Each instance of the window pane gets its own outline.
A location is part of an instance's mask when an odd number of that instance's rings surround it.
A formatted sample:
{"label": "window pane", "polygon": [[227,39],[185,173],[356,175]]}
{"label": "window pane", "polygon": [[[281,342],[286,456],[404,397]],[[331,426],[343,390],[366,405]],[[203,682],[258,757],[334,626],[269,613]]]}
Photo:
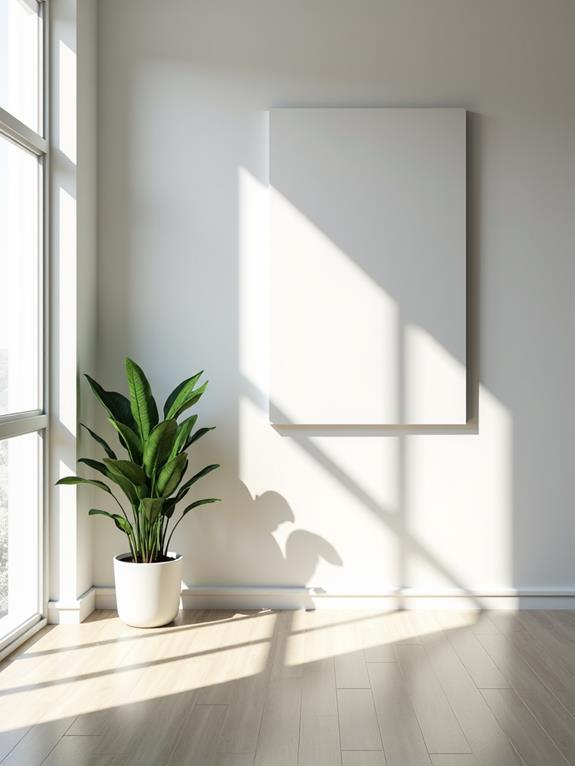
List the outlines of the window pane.
{"label": "window pane", "polygon": [[42,131],[41,116],[41,51],[42,25],[36,0],[0,0],[0,106],[37,132]]}
{"label": "window pane", "polygon": [[21,412],[40,408],[40,305],[40,242],[39,209],[40,164],[37,157],[0,135],[0,361],[0,415]]}
{"label": "window pane", "polygon": [[39,500],[41,439],[37,433],[31,433],[0,442],[0,638],[39,612]]}

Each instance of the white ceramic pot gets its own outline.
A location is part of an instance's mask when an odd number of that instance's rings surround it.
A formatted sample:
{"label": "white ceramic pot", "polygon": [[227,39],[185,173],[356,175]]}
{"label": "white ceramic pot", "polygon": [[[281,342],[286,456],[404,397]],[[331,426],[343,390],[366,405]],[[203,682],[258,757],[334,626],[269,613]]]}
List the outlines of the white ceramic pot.
{"label": "white ceramic pot", "polygon": [[169,561],[156,563],[132,563],[130,554],[121,554],[114,557],[114,569],[117,609],[119,616],[126,624],[136,627],[157,627],[168,624],[176,617],[179,607],[181,587],[183,556],[169,551],[167,555],[173,558]]}

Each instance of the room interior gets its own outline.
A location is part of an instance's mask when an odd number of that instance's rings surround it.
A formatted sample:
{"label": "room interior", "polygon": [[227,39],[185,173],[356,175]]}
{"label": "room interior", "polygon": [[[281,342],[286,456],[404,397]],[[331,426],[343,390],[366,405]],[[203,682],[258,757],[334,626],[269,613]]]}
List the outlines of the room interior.
{"label": "room interior", "polygon": [[0,0],[0,476],[0,764],[121,766],[549,766],[575,763],[575,593],[572,432],[575,203],[574,3],[564,0]]}

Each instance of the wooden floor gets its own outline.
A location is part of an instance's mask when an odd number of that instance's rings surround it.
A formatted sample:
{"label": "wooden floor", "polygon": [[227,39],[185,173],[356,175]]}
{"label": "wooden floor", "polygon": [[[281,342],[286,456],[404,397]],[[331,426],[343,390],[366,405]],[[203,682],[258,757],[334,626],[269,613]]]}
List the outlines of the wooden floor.
{"label": "wooden floor", "polygon": [[322,611],[225,613],[204,611],[182,613],[175,624],[154,631],[124,627],[112,613],[97,612],[83,625],[48,627],[0,666],[0,764],[28,765],[153,766],[189,764],[196,766],[503,766],[549,766],[575,764],[575,612],[478,613],[399,612],[387,614]]}

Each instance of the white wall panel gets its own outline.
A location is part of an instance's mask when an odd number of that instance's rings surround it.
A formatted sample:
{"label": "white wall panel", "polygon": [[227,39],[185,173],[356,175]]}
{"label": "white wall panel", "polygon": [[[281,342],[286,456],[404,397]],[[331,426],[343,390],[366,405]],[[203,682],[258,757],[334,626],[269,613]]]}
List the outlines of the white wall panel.
{"label": "white wall panel", "polygon": [[464,424],[466,420],[466,344],[465,109],[372,108],[295,108],[270,111],[271,257],[271,420],[275,423],[316,424]]}

